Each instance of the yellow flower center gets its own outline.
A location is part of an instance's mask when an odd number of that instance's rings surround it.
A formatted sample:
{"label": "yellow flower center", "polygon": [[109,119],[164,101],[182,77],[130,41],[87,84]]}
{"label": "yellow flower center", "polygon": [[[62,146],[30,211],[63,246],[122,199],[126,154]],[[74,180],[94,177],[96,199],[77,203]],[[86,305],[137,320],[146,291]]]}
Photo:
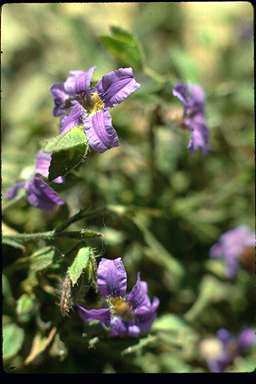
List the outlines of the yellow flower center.
{"label": "yellow flower center", "polygon": [[223,352],[223,348],[222,343],[218,340],[214,338],[208,338],[206,339],[201,341],[199,345],[199,351],[201,356],[206,359],[215,359],[219,358],[222,354]]}
{"label": "yellow flower center", "polygon": [[97,92],[94,92],[93,94],[92,92],[88,98],[88,102],[87,107],[86,105],[89,115],[89,116],[94,115],[96,112],[101,111],[104,109],[104,103]]}
{"label": "yellow flower center", "polygon": [[132,313],[132,309],[127,301],[122,297],[112,297],[108,299],[108,303],[113,314],[121,317],[125,320],[132,320],[133,316]]}

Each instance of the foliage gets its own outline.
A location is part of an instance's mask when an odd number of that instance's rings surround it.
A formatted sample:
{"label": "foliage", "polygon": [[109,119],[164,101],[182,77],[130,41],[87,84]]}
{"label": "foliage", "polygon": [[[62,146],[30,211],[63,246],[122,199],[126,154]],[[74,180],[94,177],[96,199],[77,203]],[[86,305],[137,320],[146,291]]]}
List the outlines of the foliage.
{"label": "foliage", "polygon": [[[209,250],[223,232],[243,223],[253,229],[254,175],[253,95],[251,86],[253,79],[252,38],[237,43],[242,23],[251,23],[252,11],[248,3],[205,5],[205,12],[209,18],[204,24],[202,14],[193,22],[191,5],[184,3],[142,3],[106,5],[86,4],[55,4],[6,4],[2,13],[3,42],[2,89],[5,99],[2,116],[2,144],[3,320],[3,351],[4,367],[7,372],[38,373],[125,373],[208,372],[207,362],[199,355],[199,343],[206,337],[214,337],[218,329],[224,327],[237,335],[244,326],[255,327],[252,273],[241,266],[237,279],[231,280],[225,276],[223,261],[210,259]],[[58,135],[58,120],[52,116],[52,100],[49,89],[53,83],[64,81],[69,71],[76,69],[86,70],[95,64],[98,77],[120,67],[132,67],[141,88],[111,112],[113,125],[118,133],[120,145],[101,154],[89,150],[89,144],[82,128],[78,126],[63,135]],[[96,271],[98,260],[103,256],[110,259],[122,257],[132,287],[138,272],[148,284],[150,297],[159,297],[160,305],[151,332],[138,338],[111,338],[97,322],[83,323],[77,314],[75,303],[81,303],[88,309],[98,305],[96,290]],[[210,148],[207,156],[197,151],[193,156],[187,151],[188,132],[182,129],[176,116],[182,112],[181,104],[170,93],[176,82],[193,82],[201,85],[206,93],[206,113],[210,134]],[[49,212],[44,212],[29,205],[22,190],[10,203],[3,196],[17,180],[26,179],[34,163],[36,151],[43,149],[52,155],[48,181],[67,203]],[[227,370],[234,371],[251,371],[256,357],[255,349],[247,354],[239,356]],[[113,7],[112,13],[118,12],[117,6],[123,9],[122,22],[114,23],[108,19],[107,7]],[[221,18],[220,25],[212,26],[210,21],[215,6]],[[65,176],[64,184],[51,183],[58,176]],[[93,21],[99,11],[102,22],[95,27]],[[67,312],[60,307],[64,294],[67,302]],[[128,20],[124,19],[130,5],[132,12]],[[228,34],[218,40],[218,31]]]}

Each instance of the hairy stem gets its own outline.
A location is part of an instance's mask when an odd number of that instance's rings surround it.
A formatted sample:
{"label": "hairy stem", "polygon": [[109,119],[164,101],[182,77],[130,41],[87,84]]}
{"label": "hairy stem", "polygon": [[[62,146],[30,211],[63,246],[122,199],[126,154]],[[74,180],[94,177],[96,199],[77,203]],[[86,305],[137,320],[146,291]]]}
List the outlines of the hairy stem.
{"label": "hairy stem", "polygon": [[27,234],[18,234],[10,236],[5,236],[6,239],[13,240],[19,240],[23,242],[36,240],[52,240],[58,238],[66,238],[77,239],[82,240],[88,238],[96,238],[101,237],[104,235],[101,233],[89,230],[73,231],[59,232],[54,230],[52,231],[35,233]]}
{"label": "hairy stem", "polygon": [[82,219],[89,218],[96,216],[101,213],[104,212],[105,208],[103,207],[98,208],[89,210],[87,208],[81,210],[72,216],[66,221],[56,228],[55,232],[61,232],[64,230],[73,223]]}

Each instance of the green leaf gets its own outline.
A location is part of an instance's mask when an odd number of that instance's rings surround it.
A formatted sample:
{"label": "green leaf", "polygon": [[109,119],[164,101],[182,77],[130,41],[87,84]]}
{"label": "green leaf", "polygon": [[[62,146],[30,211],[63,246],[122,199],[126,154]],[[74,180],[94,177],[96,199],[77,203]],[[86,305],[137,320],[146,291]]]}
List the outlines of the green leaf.
{"label": "green leaf", "polygon": [[24,339],[24,330],[16,325],[12,323],[4,326],[3,327],[3,356],[4,360],[6,360],[16,355],[22,346]]}
{"label": "green leaf", "polygon": [[143,66],[143,54],[139,43],[137,39],[129,32],[121,28],[117,27],[111,27],[111,36],[102,36],[101,41],[107,50],[113,55],[115,59],[119,60],[123,65],[131,66],[138,70],[142,70]]}
{"label": "green leaf", "polygon": [[30,256],[31,263],[30,267],[33,272],[35,272],[43,270],[50,266],[52,264],[55,252],[54,248],[50,246],[48,246],[42,248],[35,252]]}
{"label": "green leaf", "polygon": [[77,282],[83,271],[87,266],[90,258],[90,254],[92,251],[90,247],[82,247],[78,252],[71,266],[69,267],[67,272],[72,282],[73,287]]}
{"label": "green leaf", "polygon": [[17,248],[21,250],[23,252],[25,251],[25,247],[22,244],[15,240],[11,239],[9,239],[3,236],[2,241],[2,243],[8,245],[12,247]]}
{"label": "green leaf", "polygon": [[85,135],[83,126],[76,126],[64,134],[61,134],[50,139],[42,143],[42,149],[46,152],[54,153],[70,149],[82,144],[87,144],[87,140],[86,135]]}
{"label": "green leaf", "polygon": [[177,332],[181,330],[187,329],[191,328],[186,325],[186,323],[182,319],[175,315],[169,314],[167,314],[155,320],[153,324],[152,330],[157,331],[167,331],[176,333]]}
{"label": "green leaf", "polygon": [[25,293],[22,295],[21,295],[17,302],[16,311],[19,316],[21,316],[29,313],[33,311],[34,307],[34,301],[31,296]]}
{"label": "green leaf", "polygon": [[6,275],[3,272],[2,277],[2,292],[3,296],[7,302],[14,302],[14,299],[12,293],[11,287],[8,279]]}
{"label": "green leaf", "polygon": [[[205,275],[200,284],[199,293],[197,299],[192,306],[184,316],[187,321],[192,322],[196,320],[210,303],[216,303],[224,300],[228,300],[232,288],[228,283],[224,283],[220,281],[214,277],[210,275]],[[234,291],[232,293],[234,296]]]}
{"label": "green leaf", "polygon": [[80,144],[75,147],[68,150],[57,152],[52,154],[51,163],[50,163],[48,180],[51,181],[60,176],[64,176],[73,169],[75,168],[85,160],[86,155],[88,151],[88,144]]}
{"label": "green leaf", "polygon": [[88,279],[89,284],[94,286],[96,289],[96,278],[97,266],[95,257],[93,253],[93,251],[91,248],[90,258],[89,256],[89,261],[87,269]]}
{"label": "green leaf", "polygon": [[142,351],[143,348],[149,345],[151,345],[155,343],[157,339],[155,336],[149,335],[139,340],[139,342],[133,346],[129,346],[129,347],[124,349],[121,353],[121,355],[126,355],[131,353],[138,352]]}
{"label": "green leaf", "polygon": [[[198,338],[196,333],[183,319],[178,316],[170,314],[167,314],[155,320],[152,327],[152,332],[156,333],[160,341],[172,347],[176,348],[178,347],[183,349],[186,353],[190,354]],[[183,341],[186,340],[186,343]]]}
{"label": "green leaf", "polygon": [[52,153],[51,163],[49,169],[49,181],[53,180],[57,177],[66,175],[68,172],[76,167],[83,161],[84,161],[89,147],[87,138],[84,132],[83,126],[76,126],[64,134],[61,134],[43,143],[42,148],[45,152],[49,152]]}

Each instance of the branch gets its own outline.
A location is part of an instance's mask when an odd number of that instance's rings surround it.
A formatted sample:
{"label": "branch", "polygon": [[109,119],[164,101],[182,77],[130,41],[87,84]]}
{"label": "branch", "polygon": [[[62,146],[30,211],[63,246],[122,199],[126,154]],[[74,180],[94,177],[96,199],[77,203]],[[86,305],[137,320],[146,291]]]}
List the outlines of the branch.
{"label": "branch", "polygon": [[18,234],[9,236],[5,236],[5,239],[21,241],[23,242],[36,240],[52,240],[58,238],[66,238],[77,239],[82,240],[90,238],[98,238],[103,236],[103,234],[101,233],[89,230],[74,231],[58,232],[55,230],[52,231],[35,233],[27,234]]}

